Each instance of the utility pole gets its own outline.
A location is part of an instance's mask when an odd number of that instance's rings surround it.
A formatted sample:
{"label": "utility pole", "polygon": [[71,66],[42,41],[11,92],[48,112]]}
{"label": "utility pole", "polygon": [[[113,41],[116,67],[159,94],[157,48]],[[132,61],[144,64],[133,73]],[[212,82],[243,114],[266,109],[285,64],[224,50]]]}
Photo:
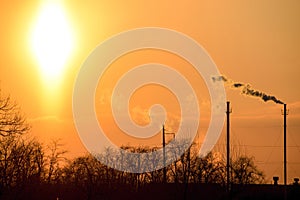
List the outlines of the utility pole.
{"label": "utility pole", "polygon": [[227,101],[227,109],[226,113],[227,117],[227,162],[226,166],[227,178],[227,192],[231,191],[230,190],[230,113],[232,112],[230,108],[230,103],[231,102]]}
{"label": "utility pole", "polygon": [[166,183],[166,162],[165,147],[165,132],[164,123],[162,129],[162,133],[163,149],[163,182]]}
{"label": "utility pole", "polygon": [[167,175],[166,162],[166,158],[165,145],[166,147],[165,136],[167,134],[171,134],[173,135],[173,139],[175,139],[175,133],[171,132],[165,132],[165,128],[163,123],[162,130],[162,135],[163,151],[163,182],[166,183],[167,181]]}

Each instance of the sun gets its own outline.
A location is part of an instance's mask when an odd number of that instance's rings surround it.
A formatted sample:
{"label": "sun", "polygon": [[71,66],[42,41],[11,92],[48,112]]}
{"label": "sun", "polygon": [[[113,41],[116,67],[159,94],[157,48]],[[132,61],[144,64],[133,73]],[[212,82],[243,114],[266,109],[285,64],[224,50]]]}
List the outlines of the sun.
{"label": "sun", "polygon": [[40,67],[41,71],[44,76],[44,79],[49,80],[52,82],[57,81],[60,77],[64,70],[66,62],[72,50],[73,46],[73,37],[71,29],[61,5],[57,2],[49,1],[51,2],[47,2],[42,6],[35,25],[33,31],[31,35],[31,44],[33,52],[36,57]]}

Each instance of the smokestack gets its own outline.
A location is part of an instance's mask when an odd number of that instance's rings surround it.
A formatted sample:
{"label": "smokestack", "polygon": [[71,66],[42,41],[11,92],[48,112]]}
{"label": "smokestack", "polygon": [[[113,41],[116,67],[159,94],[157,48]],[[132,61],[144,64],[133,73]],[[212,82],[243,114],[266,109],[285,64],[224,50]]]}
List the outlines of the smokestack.
{"label": "smokestack", "polygon": [[284,106],[283,112],[284,120],[284,126],[283,124],[284,130],[284,150],[283,154],[284,158],[284,167],[283,165],[284,169],[284,199],[287,199],[287,153],[286,142],[287,144],[286,137],[286,129],[287,125],[286,124],[287,109],[287,107],[285,103]]}
{"label": "smokestack", "polygon": [[287,163],[287,159],[286,144],[286,121],[287,111],[286,104],[284,104],[284,108],[283,112],[284,118],[284,184],[286,187],[287,183],[287,166],[286,168]]}

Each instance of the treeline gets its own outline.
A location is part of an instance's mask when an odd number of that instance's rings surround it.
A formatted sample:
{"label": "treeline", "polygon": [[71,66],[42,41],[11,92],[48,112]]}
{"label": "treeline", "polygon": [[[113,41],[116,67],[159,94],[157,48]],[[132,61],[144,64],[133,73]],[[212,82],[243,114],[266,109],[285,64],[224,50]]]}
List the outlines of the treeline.
{"label": "treeline", "polygon": [[[70,160],[65,158],[65,151],[61,149],[59,144],[56,140],[50,145],[45,147],[35,140],[24,140],[22,136],[16,135],[11,135],[0,138],[0,189],[3,197],[23,198],[26,196],[29,198],[34,198],[38,195],[47,195],[53,197],[80,195],[83,199],[92,199],[95,197],[104,197],[114,192],[120,192],[125,189],[129,192],[137,192],[142,188],[150,184],[161,184],[165,183],[163,169],[150,172],[140,173],[130,173],[116,170],[103,164],[95,157],[91,155],[80,156]],[[225,187],[226,179],[226,168],[224,160],[216,153],[211,153],[200,159],[195,152],[188,151],[179,158],[179,160],[166,167],[166,182],[181,185],[188,184],[209,183],[218,184]],[[263,173],[257,169],[252,158],[242,156],[234,160],[231,165],[232,177],[231,176],[232,183],[239,184],[246,184],[261,183],[265,180]],[[109,149],[100,156],[109,159],[120,159]],[[128,147],[127,150],[138,152],[143,152],[150,151],[150,148],[140,148]],[[137,161],[124,158],[124,162],[119,164],[131,166],[131,163]]]}
{"label": "treeline", "polygon": [[[184,189],[183,194],[186,193],[189,185],[202,184],[217,184],[221,187],[225,186],[226,182],[226,163],[224,158],[221,154],[212,152],[202,158],[198,157],[195,148],[190,148],[175,162],[163,169],[142,173],[132,173],[116,170],[103,164],[98,160],[106,159],[124,166],[127,168],[134,166],[133,163],[141,162],[141,160],[136,160],[125,157],[120,158],[120,153],[112,150],[108,149],[100,155],[94,156],[89,154],[71,159],[66,159],[66,153],[59,141],[53,141],[47,145],[43,145],[37,140],[28,138],[27,133],[30,129],[24,118],[20,113],[18,107],[7,97],[2,99],[0,95],[0,199],[106,199],[125,198],[125,194],[129,195],[136,194],[148,187],[155,185],[166,187],[171,184]],[[265,180],[262,171],[258,170],[254,163],[254,158],[245,156],[239,156],[231,162],[231,181],[235,184],[250,184],[261,183]],[[156,150],[156,148],[143,147],[122,147],[128,151],[138,153],[150,152]],[[159,164],[157,161],[163,159],[158,157],[154,160],[142,158],[143,166]],[[175,156],[178,152],[174,150],[166,152],[167,157]],[[176,196],[176,190],[171,190],[174,195]]]}

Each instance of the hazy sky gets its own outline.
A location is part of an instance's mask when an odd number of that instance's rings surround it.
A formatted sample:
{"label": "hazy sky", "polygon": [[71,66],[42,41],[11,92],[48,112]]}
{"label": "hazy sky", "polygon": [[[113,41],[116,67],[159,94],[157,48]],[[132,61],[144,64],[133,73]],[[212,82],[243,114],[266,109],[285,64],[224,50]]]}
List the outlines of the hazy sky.
{"label": "hazy sky", "polygon": [[[250,83],[252,87],[273,95],[287,103],[289,109],[288,122],[288,183],[295,177],[300,177],[300,78],[300,2],[296,0],[280,1],[269,0],[239,1],[116,1],[57,1],[63,13],[72,38],[72,50],[58,77],[49,81],[32,50],[32,36],[43,7],[48,1],[20,1],[1,2],[0,21],[1,34],[0,41],[0,86],[2,94],[9,94],[19,104],[32,127],[32,134],[46,142],[51,138],[62,138],[72,157],[85,152],[75,129],[72,117],[72,94],[74,82],[81,65],[90,52],[101,42],[115,34],[130,29],[152,26],[172,29],[190,36],[205,48],[218,67],[221,73],[239,82]],[[234,148],[255,157],[257,165],[266,172],[269,180],[276,174],[282,182],[282,124],[281,105],[241,95],[239,91],[226,88],[227,99],[231,101],[232,109],[232,141]],[[110,88],[124,72],[134,66],[148,62],[159,62],[173,66],[187,76],[193,84],[199,84],[198,99],[204,122],[209,118],[209,104],[208,93],[200,77],[195,76],[188,63],[173,55],[148,50],[144,52],[135,52],[121,58],[114,63],[103,82],[103,87],[99,84],[96,96],[96,105],[98,110],[109,110],[109,106],[100,103],[110,92]],[[157,101],[167,104],[165,98],[153,97],[162,88],[148,87],[146,94],[143,90],[136,93],[130,105],[132,117],[140,124],[147,123],[147,108]],[[166,105],[170,110],[169,127],[176,126],[178,106],[174,99],[174,104]],[[105,121],[107,130],[117,133],[117,128],[113,126],[113,121]],[[215,149],[223,149],[225,142],[223,134]],[[173,95],[165,91],[160,91],[171,100]],[[159,145],[159,135],[151,141]],[[198,132],[205,131],[207,121]],[[62,47],[59,42],[56,47],[58,52]],[[97,117],[101,120],[101,114]]]}

